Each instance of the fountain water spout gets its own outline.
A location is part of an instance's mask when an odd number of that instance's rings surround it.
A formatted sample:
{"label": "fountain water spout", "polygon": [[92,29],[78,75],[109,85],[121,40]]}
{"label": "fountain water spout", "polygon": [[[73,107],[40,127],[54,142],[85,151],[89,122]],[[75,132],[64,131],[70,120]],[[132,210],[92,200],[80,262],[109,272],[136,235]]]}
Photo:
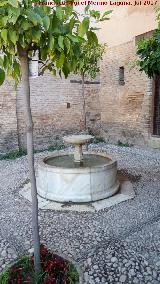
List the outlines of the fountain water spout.
{"label": "fountain water spout", "polygon": [[71,144],[73,144],[75,146],[74,155],[74,162],[77,163],[82,163],[83,161],[83,156],[82,145],[86,144],[87,142],[92,141],[90,140],[94,138],[94,137],[90,135],[70,135],[72,136],[67,136],[63,137],[63,140],[68,143]]}

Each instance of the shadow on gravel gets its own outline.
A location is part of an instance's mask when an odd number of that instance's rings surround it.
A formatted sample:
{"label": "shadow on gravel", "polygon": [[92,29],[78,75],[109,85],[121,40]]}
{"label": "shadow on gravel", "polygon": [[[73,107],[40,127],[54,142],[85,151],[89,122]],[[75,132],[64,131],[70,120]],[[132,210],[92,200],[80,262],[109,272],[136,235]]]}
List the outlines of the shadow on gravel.
{"label": "shadow on gravel", "polygon": [[142,176],[141,174],[137,175],[133,175],[126,170],[128,169],[120,169],[122,170],[118,170],[118,177],[119,175],[121,180],[125,180],[127,176],[127,178],[128,178],[130,182],[134,183],[139,181],[142,177]]}

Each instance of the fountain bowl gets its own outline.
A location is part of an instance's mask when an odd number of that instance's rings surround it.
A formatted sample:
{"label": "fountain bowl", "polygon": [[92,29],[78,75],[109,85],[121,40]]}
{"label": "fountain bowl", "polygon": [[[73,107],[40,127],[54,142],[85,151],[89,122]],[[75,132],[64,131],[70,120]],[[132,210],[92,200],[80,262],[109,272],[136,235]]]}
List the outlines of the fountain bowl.
{"label": "fountain bowl", "polygon": [[[95,201],[107,198],[115,194],[119,189],[119,182],[117,178],[117,162],[107,155],[103,153],[91,152],[84,152],[84,165],[74,163],[73,156],[73,152],[56,151],[54,154],[41,160],[38,166],[37,187],[39,195],[44,198],[50,200],[64,203],[67,202],[71,202],[82,203]],[[85,165],[85,160],[88,161]]]}
{"label": "fountain bowl", "polygon": [[90,141],[90,140],[94,138],[94,136],[88,135],[72,135],[68,136],[64,136],[63,139],[64,141],[70,144],[79,145],[85,144]]}

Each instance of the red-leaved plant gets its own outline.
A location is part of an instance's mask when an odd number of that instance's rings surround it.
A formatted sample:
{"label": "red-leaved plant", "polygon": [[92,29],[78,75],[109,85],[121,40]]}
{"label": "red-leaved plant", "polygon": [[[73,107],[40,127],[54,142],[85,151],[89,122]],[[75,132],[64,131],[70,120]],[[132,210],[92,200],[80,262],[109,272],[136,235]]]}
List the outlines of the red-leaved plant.
{"label": "red-leaved plant", "polygon": [[[61,257],[51,252],[42,244],[41,244],[40,248],[41,262],[42,270],[42,274],[37,283],[42,284],[68,284],[69,282],[67,275],[69,268],[69,263]],[[22,261],[20,261],[16,264],[11,267],[10,271],[10,275],[9,279],[8,284],[32,284],[33,282],[34,262],[34,258],[32,255],[28,261],[28,266],[24,265]]]}

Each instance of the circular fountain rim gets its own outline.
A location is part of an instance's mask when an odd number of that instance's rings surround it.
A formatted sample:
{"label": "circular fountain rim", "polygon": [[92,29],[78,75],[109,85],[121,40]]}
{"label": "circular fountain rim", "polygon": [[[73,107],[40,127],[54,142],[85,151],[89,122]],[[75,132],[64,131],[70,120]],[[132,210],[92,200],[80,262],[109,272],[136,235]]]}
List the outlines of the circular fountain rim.
{"label": "circular fountain rim", "polygon": [[44,167],[57,172],[62,171],[66,173],[67,172],[76,173],[89,172],[93,172],[98,170],[102,171],[102,169],[110,168],[114,167],[117,163],[118,162],[108,155],[104,153],[94,152],[96,151],[90,151],[84,152],[84,155],[94,155],[103,157],[109,159],[110,161],[105,164],[88,167],[71,168],[65,167],[61,167],[50,165],[45,162],[47,159],[54,158],[60,156],[74,155],[74,152],[69,151],[55,151],[53,154],[41,159],[39,163],[39,167],[44,168]]}

